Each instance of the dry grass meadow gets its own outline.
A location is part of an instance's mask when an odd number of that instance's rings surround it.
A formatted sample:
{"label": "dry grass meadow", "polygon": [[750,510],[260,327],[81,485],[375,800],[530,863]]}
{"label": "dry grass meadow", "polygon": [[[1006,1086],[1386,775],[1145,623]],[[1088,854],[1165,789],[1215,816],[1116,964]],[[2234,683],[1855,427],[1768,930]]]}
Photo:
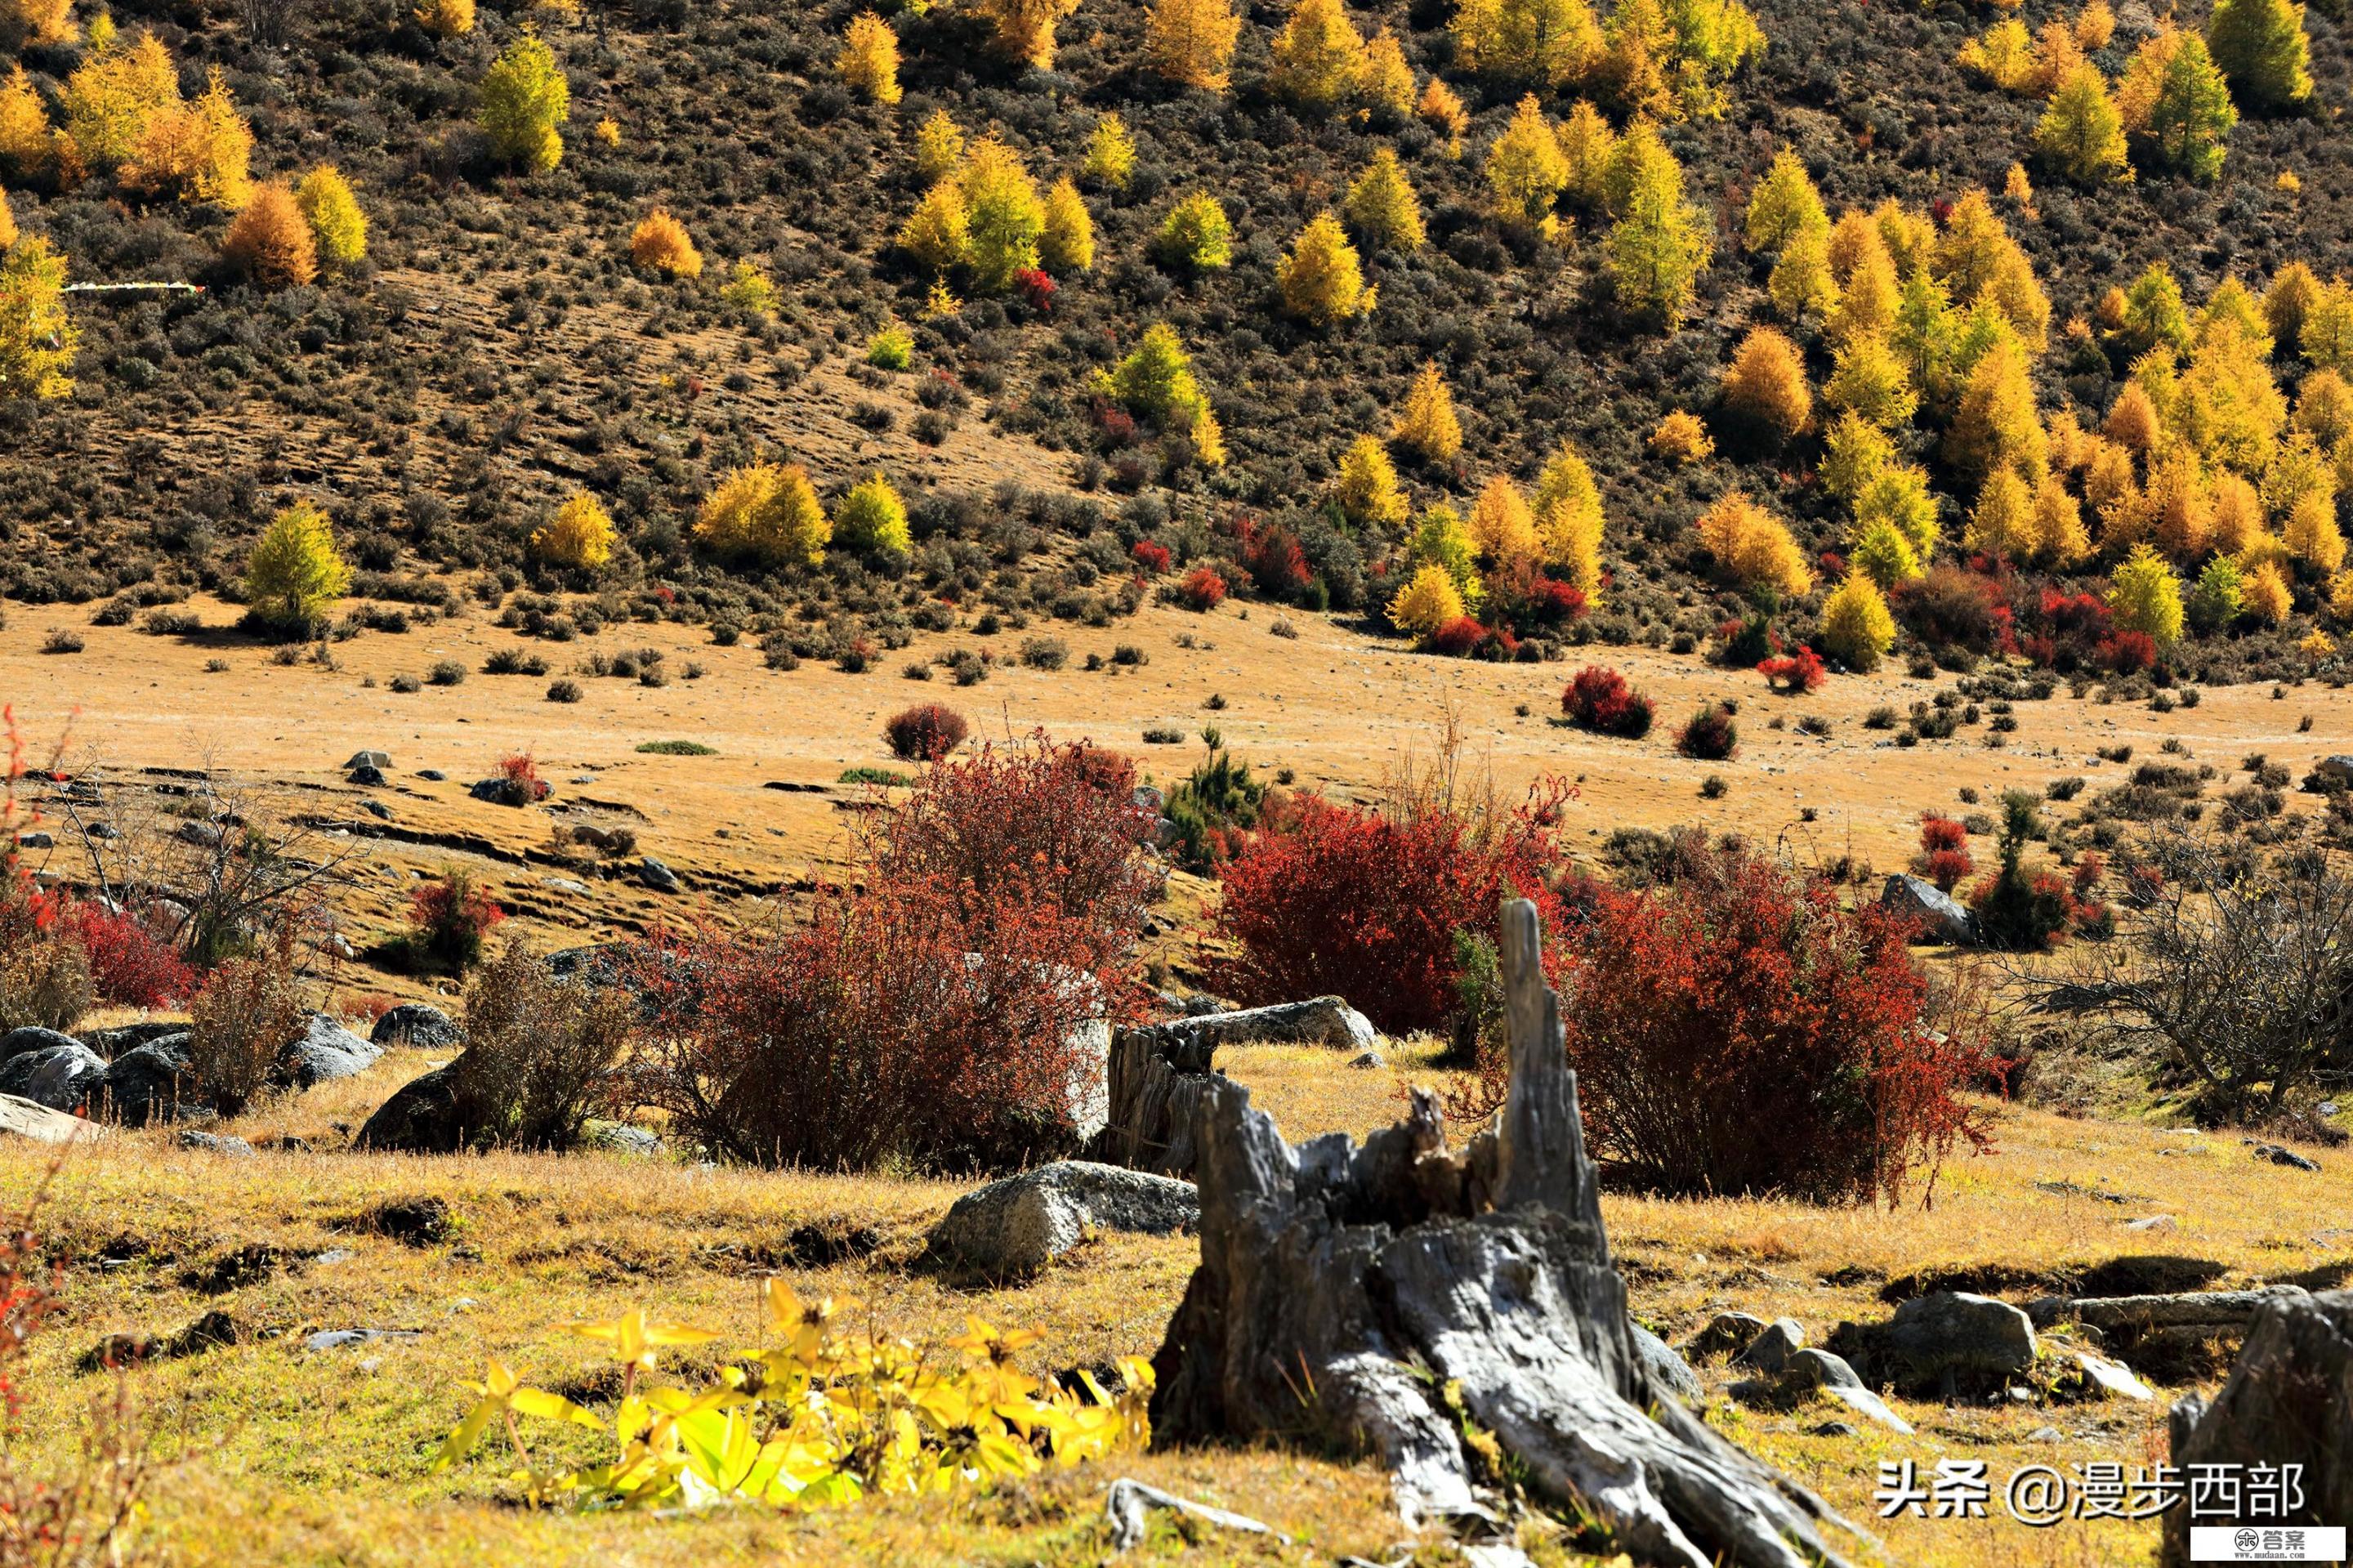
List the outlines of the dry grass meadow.
{"label": "dry grass meadow", "polygon": [[[1042,727],[1134,751],[1166,783],[1198,759],[1205,721],[1241,757],[1305,785],[1360,793],[1430,745],[1449,711],[1506,791],[1548,771],[1579,782],[1577,838],[1688,821],[1789,838],[1796,853],[1901,864],[1924,807],[2101,768],[2095,747],[2179,741],[2227,770],[2253,750],[2297,770],[2346,744],[2353,705],[2337,689],[2228,687],[2170,715],[2067,695],[2018,705],[2019,728],[1997,749],[1978,732],[1901,751],[1860,724],[1871,707],[1921,700],[1933,685],[1891,673],[1789,700],[1693,658],[1610,650],[1670,722],[1707,696],[1742,699],[1743,751],[1730,764],[1687,763],[1662,741],[1606,741],[1548,723],[1571,665],[1488,665],[1417,657],[1328,619],[1295,615],[1295,640],[1230,607],[1208,618],[1154,608],[1114,632],[1064,627],[1072,666],[1050,673],[1007,663],[969,691],[807,665],[786,674],[676,627],[615,628],[598,647],[657,646],[705,673],[659,688],[582,676],[586,701],[548,704],[544,678],[486,676],[396,695],[389,678],[516,643],[482,614],[335,646],[336,668],[282,664],[226,632],[172,638],[92,627],[80,654],[44,654],[44,613],[17,609],[0,636],[0,683],[31,741],[60,736],[77,771],[206,765],[306,820],[353,868],[337,906],[361,946],[398,927],[415,879],[454,863],[483,879],[533,945],[554,948],[705,913],[740,919],[839,859],[860,790],[841,772],[886,763],[881,718],[919,697],[953,701],[993,736]],[[1375,1470],[1342,1460],[1247,1451],[1138,1457],[969,1499],[899,1502],[810,1517],[582,1518],[529,1512],[511,1502],[494,1450],[445,1476],[425,1468],[489,1354],[550,1385],[592,1387],[593,1361],[554,1326],[633,1307],[751,1339],[763,1273],[857,1301],[874,1324],[918,1337],[955,1331],[967,1314],[1047,1330],[1040,1367],[1092,1366],[1155,1348],[1194,1260],[1190,1240],[1102,1236],[1037,1280],[1005,1286],[945,1275],[922,1257],[922,1235],[959,1189],[930,1181],[762,1173],[607,1154],[423,1160],[338,1153],[374,1105],[438,1057],[396,1050],[366,1075],[263,1107],[227,1128],[266,1146],[249,1161],[180,1149],[163,1132],[119,1134],[79,1148],[52,1173],[47,1150],[0,1144],[0,1195],[46,1191],[40,1221],[65,1260],[66,1314],[35,1349],[29,1428],[60,1458],[108,1376],[76,1363],[110,1333],[171,1333],[216,1308],[233,1314],[241,1340],[132,1374],[166,1466],[154,1521],[176,1563],[1081,1563],[1104,1560],[1102,1485],[1121,1470],[1272,1522],[1292,1544],[1162,1529],[1143,1556],[1180,1563],[1396,1561],[1407,1548]],[[2112,1287],[2334,1282],[2353,1271],[2353,1173],[2340,1159],[2316,1175],[2255,1163],[2234,1138],[1996,1106],[1999,1141],[1896,1209],[1828,1210],[1777,1202],[1609,1200],[1608,1221],[1641,1318],[1674,1340],[1725,1308],[1799,1319],[1817,1343],[1841,1320],[1883,1317],[1883,1286],[1907,1274],[2005,1282],[2014,1299],[2086,1279]],[[1729,1372],[1705,1367],[1716,1420],[1866,1523],[1879,1460],[2147,1464],[2162,1457],[2164,1402],[2001,1409],[1897,1403],[1918,1435],[1818,1435],[1835,1407],[1747,1412],[1721,1396]],[[1411,1042],[1370,1073],[1314,1048],[1250,1048],[1227,1063],[1293,1138],[1391,1120],[1404,1083],[1440,1077]],[[2031,1529],[1994,1520],[1877,1525],[1888,1560],[1960,1568],[2144,1563],[2155,1532],[2138,1525]],[[681,897],[552,863],[544,846],[571,821],[624,823],[690,885]],[[465,785],[522,749],[557,784],[548,808],[517,811],[467,800]],[[376,1228],[380,1205],[427,1196],[448,1205],[448,1234],[417,1245]],[[1210,885],[1180,876],[1157,954],[1181,967]],[[427,988],[350,966],[327,977],[332,1007]],[[363,747],[393,755],[391,789],[353,788],[339,765]],[[303,1336],[341,1327],[404,1330],[401,1336],[311,1352]],[[1146,651],[1142,668],[1080,671],[1118,641]],[[712,756],[641,756],[639,743],[675,737],[712,747]],[[921,639],[907,657],[988,641],[964,631]],[[1139,745],[1152,725],[1184,727],[1183,747]],[[562,673],[590,647],[534,644]],[[2162,1212],[2179,1227],[2157,1237],[2124,1226]],[[1803,714],[1831,720],[1827,740],[1797,733]],[[1706,772],[1730,780],[1724,800],[1698,798]]]}

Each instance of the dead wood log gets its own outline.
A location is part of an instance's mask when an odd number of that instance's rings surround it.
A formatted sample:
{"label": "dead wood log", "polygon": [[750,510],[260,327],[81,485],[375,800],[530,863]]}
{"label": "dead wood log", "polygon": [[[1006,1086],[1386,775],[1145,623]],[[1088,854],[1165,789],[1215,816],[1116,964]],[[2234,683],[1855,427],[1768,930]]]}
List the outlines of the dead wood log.
{"label": "dead wood log", "polygon": [[1851,1531],[1816,1499],[1716,1436],[1665,1391],[1652,1389],[1630,1340],[1623,1282],[1610,1265],[1554,994],[1542,982],[1535,906],[1518,900],[1504,906],[1501,944],[1512,1058],[1507,1102],[1492,1126],[1451,1151],[1436,1099],[1417,1090],[1407,1119],[1356,1144],[1341,1133],[1291,1146],[1238,1083],[1204,1078],[1197,1126],[1203,1255],[1155,1359],[1155,1442],[1271,1439],[1375,1453],[1390,1470],[1400,1509],[1409,1520],[1496,1524],[1488,1477],[1441,1388],[1459,1393],[1459,1410],[1512,1454],[1543,1501],[1583,1507],[1639,1558],[1686,1567],[1794,1568],[1846,1563],[1829,1542],[1830,1526]]}

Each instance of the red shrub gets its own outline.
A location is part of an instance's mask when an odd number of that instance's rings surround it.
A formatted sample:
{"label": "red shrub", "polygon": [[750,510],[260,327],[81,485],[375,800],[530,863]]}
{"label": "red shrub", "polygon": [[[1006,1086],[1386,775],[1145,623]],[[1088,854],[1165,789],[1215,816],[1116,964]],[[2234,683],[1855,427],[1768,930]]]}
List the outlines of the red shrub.
{"label": "red shrub", "polygon": [[886,722],[884,736],[894,756],[905,760],[934,762],[960,747],[968,735],[968,724],[958,712],[939,704],[922,704],[903,710]]}
{"label": "red shrub", "polygon": [[1158,878],[1134,847],[1152,814],[1134,802],[1133,764],[1083,745],[1055,745],[1042,738],[936,768],[861,840],[853,886],[822,891],[806,927],[745,936],[704,929],[655,945],[638,967],[655,1005],[637,1077],[692,1137],[732,1159],[858,1170],[901,1159],[927,1169],[1009,1168],[1073,1150],[1078,1103],[1099,1092],[1100,1056],[1084,1044],[1082,1024],[1129,1016],[1134,996],[1134,948]]}
{"label": "red shrub", "polygon": [[1311,577],[1301,545],[1293,533],[1280,524],[1266,525],[1247,524],[1242,531],[1241,563],[1260,593],[1268,598],[1287,600],[1305,588]]}
{"label": "red shrub", "polygon": [[167,942],[159,938],[150,925],[129,912],[111,912],[98,904],[77,902],[66,907],[62,920],[67,931],[87,954],[94,994],[108,1003],[147,1010],[163,1008],[188,1000],[196,989],[195,975]]}
{"label": "red shrub", "polygon": [[462,971],[480,960],[484,937],[505,918],[503,909],[464,872],[452,869],[436,880],[421,884],[412,895],[410,919],[414,949],[434,961]]}
{"label": "red shrub", "polygon": [[1140,539],[1131,548],[1131,558],[1146,575],[1157,576],[1168,570],[1171,559],[1170,553],[1166,547],[1151,539]]}
{"label": "red shrub", "polygon": [[1016,293],[1030,310],[1040,315],[1050,315],[1058,286],[1054,280],[1041,269],[1020,269],[1013,274],[1012,281]]}
{"label": "red shrub", "polygon": [[543,801],[552,792],[552,787],[539,773],[533,757],[528,752],[503,757],[498,764],[498,771],[513,795],[529,802]]}
{"label": "red shrub", "polygon": [[1436,1028],[1456,1009],[1457,931],[1491,929],[1502,897],[1517,895],[1535,900],[1549,929],[1560,918],[1560,897],[1546,879],[1558,856],[1551,831],[1563,793],[1543,790],[1516,810],[1459,811],[1440,791],[1405,788],[1378,807],[1340,803],[1312,794],[1298,797],[1279,822],[1269,813],[1250,846],[1227,868],[1215,929],[1235,950],[1215,966],[1214,984],[1248,1005],[1339,993],[1387,1033]]}
{"label": "red shrub", "polygon": [[931,885],[950,901],[962,927],[985,930],[999,911],[1046,904],[1079,924],[1085,937],[1071,935],[1062,961],[1097,971],[1134,941],[1159,879],[1135,850],[1154,829],[1157,813],[1134,800],[1135,771],[1127,758],[1082,743],[1056,744],[1040,735],[1004,750],[993,747],[933,769],[902,804],[877,826],[864,855],[881,881]]}
{"label": "red shrub", "polygon": [[959,917],[957,890],[933,881],[872,881],[865,892],[823,892],[804,928],[744,936],[705,929],[657,949],[650,970],[693,977],[691,986],[654,987],[658,1006],[637,1077],[689,1136],[717,1153],[746,1162],[849,1171],[904,1160],[924,1169],[1010,1168],[1073,1149],[1072,1098],[1096,1067],[1078,1037],[1081,1023],[1118,1012],[1118,988],[1073,961],[1086,922],[1049,905],[1008,905],[980,926]]}
{"label": "red shrub", "polygon": [[1185,577],[1177,590],[1177,599],[1187,608],[1202,613],[1215,609],[1228,594],[1228,584],[1224,578],[1209,566],[1198,566]]}
{"label": "red shrub", "polygon": [[1975,869],[1973,859],[1966,851],[1952,849],[1928,851],[1918,863],[1922,873],[1942,891],[1948,893]]}
{"label": "red shrub", "polygon": [[1810,693],[1820,688],[1827,676],[1823,662],[1811,648],[1800,646],[1793,654],[1780,655],[1763,660],[1756,666],[1772,689],[1789,694]]}
{"label": "red shrub", "polygon": [[1922,817],[1920,839],[1924,853],[1965,849],[1968,834],[1967,827],[1958,821],[1931,813]]}
{"label": "red shrub", "polygon": [[2088,896],[2094,889],[2105,873],[2106,865],[2105,858],[2096,851],[2086,851],[2073,868],[2071,877],[2072,889],[2079,898]]}
{"label": "red shrub", "polygon": [[1466,615],[1449,621],[1432,630],[1428,636],[1427,644],[1432,652],[1450,657],[1462,657],[1468,655],[1486,639],[1488,630],[1474,618]]}
{"label": "red shrub", "polygon": [[2100,666],[2116,674],[2129,674],[2147,671],[2155,665],[2157,654],[2153,639],[2147,633],[2133,630],[2112,632],[2096,644],[2095,658]]}
{"label": "red shrub", "polygon": [[1828,1202],[1894,1199],[1914,1170],[1936,1167],[1958,1139],[1982,1142],[1977,1117],[1957,1099],[1978,1054],[1926,1027],[1927,980],[1905,950],[1903,929],[1875,907],[1846,911],[1835,887],[1740,846],[1683,842],[1674,881],[1643,890],[1598,889],[1585,923],[1564,937],[1567,1046],[1592,1151],[1656,1190],[1680,1194],[1788,1194]]}
{"label": "red shrub", "polygon": [[1142,431],[1136,419],[1123,408],[1107,401],[1098,399],[1094,406],[1093,416],[1098,428],[1108,444],[1115,448],[1131,447],[1142,439]]}
{"label": "red shrub", "polygon": [[1539,624],[1551,625],[1566,624],[1583,618],[1588,610],[1588,596],[1575,585],[1548,578],[1542,581],[1530,603],[1529,613]]}
{"label": "red shrub", "polygon": [[1632,689],[1619,670],[1590,665],[1578,673],[1563,693],[1563,712],[1577,726],[1589,730],[1632,739],[1647,735],[1654,719],[1654,706],[1651,700]]}

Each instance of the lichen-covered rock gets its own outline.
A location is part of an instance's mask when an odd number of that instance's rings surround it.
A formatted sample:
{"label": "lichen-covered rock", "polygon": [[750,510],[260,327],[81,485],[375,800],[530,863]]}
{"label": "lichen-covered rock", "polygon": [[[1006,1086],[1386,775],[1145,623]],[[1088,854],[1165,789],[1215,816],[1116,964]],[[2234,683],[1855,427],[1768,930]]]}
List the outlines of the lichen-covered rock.
{"label": "lichen-covered rock", "polygon": [[1965,946],[1974,939],[1975,924],[1972,914],[1950,895],[1926,880],[1905,874],[1890,875],[1879,901],[1882,907],[1912,919],[1918,926],[1921,939]]}
{"label": "lichen-covered rock", "polygon": [[304,1034],[283,1048],[274,1078],[283,1086],[307,1090],[318,1083],[355,1075],[374,1065],[382,1054],[381,1048],[355,1034],[324,1013],[312,1013]]}
{"label": "lichen-covered rock", "polygon": [[1077,1245],[1091,1229],[1166,1234],[1190,1229],[1199,1223],[1198,1197],[1193,1183],[1090,1161],[1065,1160],[995,1181],[960,1198],[929,1234],[933,1252],[996,1278],[1033,1273]]}
{"label": "lichen-covered rock", "polygon": [[62,1111],[58,1111],[17,1096],[0,1094],[0,1139],[20,1138],[41,1143],[62,1144],[78,1139],[103,1137],[104,1129],[91,1122]]}
{"label": "lichen-covered rock", "polygon": [[0,1063],[0,1093],[22,1097],[59,1112],[75,1112],[94,1102],[109,1067],[105,1061],[80,1042],[69,1039],[65,1044],[22,1052]]}
{"label": "lichen-covered rock", "polygon": [[185,1031],[142,1044],[119,1054],[108,1067],[100,1099],[104,1117],[132,1127],[144,1126],[151,1120],[175,1115],[182,1105],[195,1105],[195,1088],[189,1070],[188,1034]]}
{"label": "lichen-covered rock", "polygon": [[1968,1292],[1935,1292],[1903,1303],[1888,1323],[1867,1327],[1842,1325],[1830,1347],[1846,1357],[1875,1383],[1929,1393],[1947,1393],[1963,1384],[1997,1383],[2031,1371],[2038,1352],[2034,1329],[2025,1310],[2008,1303]]}
{"label": "lichen-covered rock", "polygon": [[380,1046],[404,1045],[429,1049],[441,1049],[459,1044],[463,1031],[448,1014],[437,1008],[426,1004],[411,1003],[392,1007],[377,1018],[369,1036],[372,1044]]}

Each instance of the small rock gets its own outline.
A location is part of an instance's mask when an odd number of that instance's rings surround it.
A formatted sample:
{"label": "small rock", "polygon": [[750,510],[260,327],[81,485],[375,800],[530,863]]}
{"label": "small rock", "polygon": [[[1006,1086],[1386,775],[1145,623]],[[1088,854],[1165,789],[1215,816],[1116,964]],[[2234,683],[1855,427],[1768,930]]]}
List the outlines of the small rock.
{"label": "small rock", "polygon": [[111,841],[121,837],[120,832],[105,821],[90,823],[86,830],[87,837],[105,841]]}
{"label": "small rock", "polygon": [[445,1012],[428,1005],[410,1002],[390,1008],[378,1017],[370,1033],[370,1042],[380,1046],[406,1045],[438,1050],[460,1044],[463,1032]]}
{"label": "small rock", "polygon": [[1165,1234],[1188,1230],[1199,1222],[1198,1196],[1194,1183],[1089,1161],[1063,1160],[992,1182],[958,1199],[930,1234],[930,1246],[936,1253],[997,1278],[1033,1273],[1077,1245],[1091,1228]]}
{"label": "small rock", "polygon": [[1348,1065],[1355,1068],[1368,1069],[1377,1069],[1385,1065],[1385,1060],[1377,1049],[1368,1048],[1349,1060]]}
{"label": "small rock", "polygon": [[1847,1422],[1833,1420],[1810,1428],[1811,1435],[1820,1436],[1841,1437],[1857,1436],[1858,1429]]}
{"label": "small rock", "polygon": [[2284,1147],[2264,1142],[2250,1142],[2254,1157],[2276,1164],[2307,1171],[2318,1171],[2323,1168],[2317,1161]]}
{"label": "small rock", "polygon": [[311,1266],[329,1266],[347,1261],[357,1255],[350,1249],[335,1248],[321,1253],[310,1260]]}
{"label": "small rock", "polygon": [[0,1094],[0,1139],[14,1137],[47,1144],[62,1144],[82,1138],[96,1139],[105,1135],[105,1129],[79,1117],[53,1109],[17,1096]]}
{"label": "small rock", "polygon": [[2057,1428],[2046,1425],[2036,1429],[2027,1436],[2026,1441],[2041,1443],[2053,1443],[2065,1441],[2065,1436]]}
{"label": "small rock", "polygon": [[2144,1233],[2171,1233],[2178,1229],[2177,1222],[2169,1214],[2158,1214],[2137,1220],[2126,1222],[2123,1228],[2130,1232]]}
{"label": "small rock", "polygon": [[417,777],[422,779],[434,782],[446,781],[447,776],[443,770],[429,768],[417,770]]}
{"label": "small rock", "polygon": [[379,820],[387,821],[391,820],[393,813],[389,808],[378,800],[369,800],[362,801],[362,810]]}
{"label": "small rock", "polygon": [[2152,1391],[2124,1364],[2085,1351],[2076,1351],[2073,1354],[2092,1384],[2105,1393],[2142,1402],[2151,1401],[2154,1396]]}
{"label": "small rock", "polygon": [[16,842],[19,849],[35,850],[47,850],[54,847],[54,840],[51,834],[44,831],[21,831],[16,836]]}
{"label": "small rock", "polygon": [[2322,1117],[2333,1117],[2338,1113],[2338,1104],[2334,1101],[2322,1101],[2316,1107],[2316,1113]]}
{"label": "small rock", "polygon": [[1684,1346],[1684,1353],[1694,1359],[1704,1360],[1746,1350],[1767,1327],[1765,1319],[1745,1312],[1722,1311]]}
{"label": "small rock", "polygon": [[211,1134],[192,1128],[184,1128],[178,1132],[176,1141],[184,1148],[205,1150],[227,1157],[252,1158],[255,1152],[253,1147],[242,1138]]}
{"label": "small rock", "polygon": [[1875,1382],[1893,1383],[1904,1388],[1936,1388],[1962,1377],[2004,1379],[2024,1373],[2033,1366],[2037,1351],[2034,1330],[2027,1313],[2010,1304],[1970,1292],[1936,1292],[1902,1303],[1887,1324],[1862,1330],[1843,1326],[1831,1343],[1847,1354],[1861,1357]]}
{"label": "small rock", "polygon": [[364,787],[382,788],[389,785],[389,779],[381,768],[371,765],[364,765],[352,768],[347,777],[347,782]]}
{"label": "small rock", "polygon": [[1879,899],[1880,906],[1909,918],[1917,926],[1922,939],[1965,946],[1974,939],[1974,916],[1957,900],[1925,879],[1903,874],[1891,874]]}
{"label": "small rock", "polygon": [[1770,1324],[1734,1358],[1734,1364],[1777,1375],[1785,1371],[1792,1355],[1805,1346],[1803,1329],[1793,1320],[1784,1318]]}
{"label": "small rock", "polygon": [[665,1147],[659,1137],[651,1130],[627,1123],[608,1122],[592,1122],[583,1131],[581,1144],[584,1149],[600,1149],[610,1152],[640,1157],[659,1156]]}
{"label": "small rock", "polygon": [[674,894],[681,891],[682,885],[677,875],[664,863],[651,856],[646,856],[641,860],[638,870],[639,878],[646,885],[662,893]]}
{"label": "small rock", "polygon": [[354,771],[362,768],[388,769],[393,766],[388,754],[380,750],[368,749],[356,752],[344,765],[346,770]]}
{"label": "small rock", "polygon": [[355,1034],[325,1013],[312,1013],[305,1035],[283,1047],[275,1077],[284,1086],[306,1090],[318,1083],[355,1075],[373,1066],[382,1054],[381,1048]]}

